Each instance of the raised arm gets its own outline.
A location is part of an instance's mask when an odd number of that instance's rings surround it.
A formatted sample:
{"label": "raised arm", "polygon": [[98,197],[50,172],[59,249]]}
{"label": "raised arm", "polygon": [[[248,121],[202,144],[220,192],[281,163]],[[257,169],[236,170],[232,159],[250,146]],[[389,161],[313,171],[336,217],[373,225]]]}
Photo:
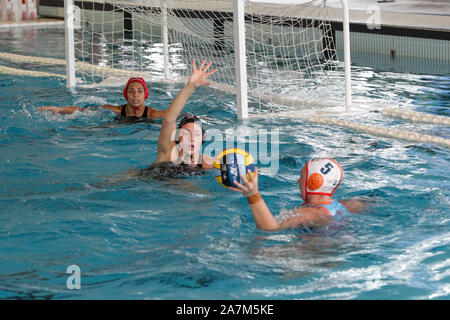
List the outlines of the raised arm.
{"label": "raised arm", "polygon": [[211,84],[206,80],[209,76],[215,73],[217,69],[208,72],[209,67],[211,66],[212,62],[206,63],[206,58],[197,69],[194,59],[192,62],[192,66],[193,70],[186,85],[178,94],[165,112],[158,142],[158,149],[157,162],[166,161],[170,158],[170,154],[172,147],[173,140],[172,139],[172,135],[176,128],[176,121],[177,117],[184,107],[188,99],[198,86],[209,85]]}

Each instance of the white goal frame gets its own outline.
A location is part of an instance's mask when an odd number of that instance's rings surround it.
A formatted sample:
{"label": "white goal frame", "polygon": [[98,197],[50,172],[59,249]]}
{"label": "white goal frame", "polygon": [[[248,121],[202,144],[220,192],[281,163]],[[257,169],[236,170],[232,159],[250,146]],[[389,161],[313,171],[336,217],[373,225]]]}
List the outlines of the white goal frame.
{"label": "white goal frame", "polygon": [[[236,98],[237,116],[239,120],[248,119],[248,102],[247,81],[245,31],[245,13],[244,6],[245,0],[231,0],[233,3],[233,32],[235,51],[235,56]],[[66,66],[67,86],[72,88],[76,86],[75,50],[74,37],[74,0],[64,0],[66,49]],[[345,89],[345,112],[350,111],[352,102],[351,85],[350,44],[349,9],[347,0],[341,0],[343,12],[343,33],[344,55]],[[164,78],[169,78],[168,67],[169,60],[168,55],[167,18],[167,8],[164,0],[161,0],[161,16],[162,36],[164,55]]]}

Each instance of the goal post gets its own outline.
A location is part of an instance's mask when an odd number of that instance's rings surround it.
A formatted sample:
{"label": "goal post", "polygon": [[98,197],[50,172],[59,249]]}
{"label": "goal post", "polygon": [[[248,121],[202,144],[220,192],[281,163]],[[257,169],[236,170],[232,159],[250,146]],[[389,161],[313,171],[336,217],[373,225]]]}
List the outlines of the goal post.
{"label": "goal post", "polygon": [[73,0],[64,0],[64,7],[65,29],[65,43],[66,65],[66,71],[67,87],[72,88],[76,86],[76,72],[75,63],[74,40],[74,6]]}
{"label": "goal post", "polygon": [[345,108],[347,112],[350,111],[351,106],[352,102],[351,83],[351,66],[350,43],[350,22],[348,2],[347,0],[341,0],[343,11],[343,34],[344,52],[344,56],[345,88]]}
{"label": "goal post", "polygon": [[168,52],[169,45],[168,32],[167,9],[167,5],[165,0],[161,0],[161,30],[163,47],[164,67],[164,80],[167,81],[169,80],[169,50]]}
{"label": "goal post", "polygon": [[[190,74],[192,59],[209,59],[220,71],[211,76],[212,88],[236,95],[235,105],[238,119],[246,119],[249,114],[261,112],[276,112],[314,106],[344,106],[348,112],[351,105],[351,91],[349,19],[347,0],[342,0],[342,9],[328,8],[325,0],[282,0],[278,1],[264,0],[76,0],[73,7],[78,11],[75,15],[68,9],[74,0],[65,0],[66,10],[66,33],[68,85],[104,85],[124,83],[127,77],[140,75],[148,81],[161,81],[184,82]],[[336,24],[342,24],[344,62],[337,60],[336,37]]]}
{"label": "goal post", "polygon": [[236,89],[236,105],[238,120],[248,119],[248,91],[247,82],[246,53],[245,30],[245,11],[244,0],[235,0],[233,3],[233,15],[234,27],[233,31],[234,39],[235,65]]}

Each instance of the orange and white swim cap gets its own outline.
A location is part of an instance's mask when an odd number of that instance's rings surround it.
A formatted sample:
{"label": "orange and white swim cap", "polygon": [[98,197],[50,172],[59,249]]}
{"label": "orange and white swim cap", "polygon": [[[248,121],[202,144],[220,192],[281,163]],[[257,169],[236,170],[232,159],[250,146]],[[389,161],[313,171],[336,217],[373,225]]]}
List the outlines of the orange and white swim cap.
{"label": "orange and white swim cap", "polygon": [[306,168],[306,197],[305,201],[307,200],[308,194],[316,194],[332,196],[333,194],[340,184],[343,178],[343,169],[336,160],[328,158],[318,158],[316,159],[312,159],[307,162],[305,166]]}

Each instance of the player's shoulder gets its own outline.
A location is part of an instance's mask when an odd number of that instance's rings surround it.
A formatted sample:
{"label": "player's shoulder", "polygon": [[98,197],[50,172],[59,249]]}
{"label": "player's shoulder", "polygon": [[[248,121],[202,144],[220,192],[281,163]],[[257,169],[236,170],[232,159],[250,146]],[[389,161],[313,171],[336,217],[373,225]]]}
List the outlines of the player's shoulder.
{"label": "player's shoulder", "polygon": [[121,112],[123,107],[124,106],[120,106],[108,104],[105,104],[100,107],[105,108],[112,110],[116,112]]}
{"label": "player's shoulder", "polygon": [[302,207],[297,207],[293,209],[297,211],[296,212],[308,217],[311,218],[322,216],[328,216],[331,214],[330,213],[326,208],[320,207],[304,206],[300,206]]}

